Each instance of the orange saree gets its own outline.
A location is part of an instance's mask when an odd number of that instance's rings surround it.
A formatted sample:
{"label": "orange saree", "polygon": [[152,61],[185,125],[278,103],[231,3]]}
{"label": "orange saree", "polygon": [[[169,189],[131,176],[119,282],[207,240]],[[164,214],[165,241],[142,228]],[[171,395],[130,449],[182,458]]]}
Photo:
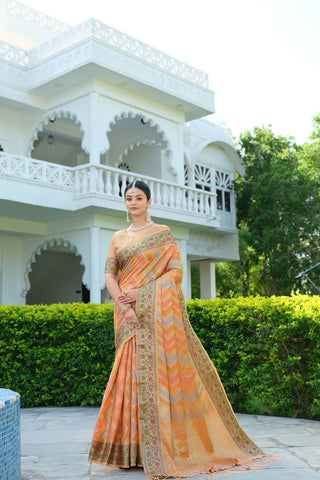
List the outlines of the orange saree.
{"label": "orange saree", "polygon": [[132,238],[124,231],[116,232],[112,240],[106,264],[106,271],[115,274],[121,270],[118,281],[122,291],[132,288],[139,288],[135,310],[141,324],[141,329],[135,329],[126,323],[119,307],[115,306],[114,319],[116,354],[114,366],[107,386],[94,432],[88,461],[121,467],[142,466],[147,476],[154,479],[172,477],[189,477],[204,473],[217,473],[222,470],[265,459],[265,454],[244,432],[238,422],[227,397],[216,370],[192,328],[187,316],[184,296],[181,290],[182,272],[182,263],[179,251],[168,227],[155,225],[148,229],[148,235]]}

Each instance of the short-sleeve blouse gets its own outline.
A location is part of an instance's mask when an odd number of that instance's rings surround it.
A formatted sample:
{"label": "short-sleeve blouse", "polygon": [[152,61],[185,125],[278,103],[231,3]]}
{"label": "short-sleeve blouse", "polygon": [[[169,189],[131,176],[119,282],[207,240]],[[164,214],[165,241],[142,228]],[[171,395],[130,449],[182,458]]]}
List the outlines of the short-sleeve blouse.
{"label": "short-sleeve blouse", "polygon": [[113,274],[113,275],[117,276],[119,268],[119,266],[117,256],[117,252],[116,237],[117,233],[115,233],[112,238],[109,249],[106,261],[105,268],[105,273]]}

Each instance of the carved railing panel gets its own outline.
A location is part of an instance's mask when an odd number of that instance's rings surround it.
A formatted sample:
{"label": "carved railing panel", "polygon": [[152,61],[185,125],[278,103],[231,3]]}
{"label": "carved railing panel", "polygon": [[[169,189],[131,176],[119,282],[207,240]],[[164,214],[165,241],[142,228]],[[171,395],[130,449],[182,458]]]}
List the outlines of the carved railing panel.
{"label": "carved railing panel", "polygon": [[29,181],[53,186],[66,188],[70,190],[74,190],[74,172],[72,168],[26,157],[22,157],[15,155],[3,153],[0,153],[0,176],[23,179]]}

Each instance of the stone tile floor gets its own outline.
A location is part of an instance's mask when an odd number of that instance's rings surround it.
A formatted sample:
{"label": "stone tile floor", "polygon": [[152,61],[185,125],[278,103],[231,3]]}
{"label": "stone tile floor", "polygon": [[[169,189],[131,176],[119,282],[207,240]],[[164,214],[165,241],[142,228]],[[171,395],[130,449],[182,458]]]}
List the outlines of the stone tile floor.
{"label": "stone tile floor", "polygon": [[[37,408],[21,410],[21,426],[22,480],[148,480],[142,469],[124,469],[88,464],[87,455],[95,422],[98,414],[99,408],[83,407],[66,407],[64,408]],[[237,480],[320,480],[320,422],[297,419],[238,414],[237,416],[246,433],[267,453],[282,456],[276,462],[268,464],[261,470],[247,470],[237,474]],[[198,478],[204,479],[216,477],[202,475]],[[232,477],[232,471],[228,471],[226,476]]]}

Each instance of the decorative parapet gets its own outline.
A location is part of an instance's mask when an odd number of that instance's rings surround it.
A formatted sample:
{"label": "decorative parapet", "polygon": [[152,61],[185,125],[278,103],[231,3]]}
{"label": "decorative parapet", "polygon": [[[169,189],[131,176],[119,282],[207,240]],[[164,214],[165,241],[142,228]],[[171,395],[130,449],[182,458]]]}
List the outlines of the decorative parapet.
{"label": "decorative parapet", "polygon": [[10,15],[21,18],[26,22],[46,30],[54,34],[58,34],[68,29],[70,26],[56,19],[36,10],[29,7],[15,0],[8,0],[7,5],[7,10]]}
{"label": "decorative parapet", "polygon": [[[74,27],[57,28],[58,34],[46,42],[28,51],[16,48],[4,43],[0,42],[0,59],[6,60],[22,67],[33,67],[43,60],[48,58],[68,48],[88,39],[95,39],[105,45],[130,56],[160,69],[165,72],[204,88],[208,88],[208,76],[207,74],[156,49],[124,33],[106,25],[94,19],[89,19]],[[14,4],[18,10],[23,14],[23,8],[27,8],[17,2],[13,1],[9,4]],[[32,19],[38,12],[32,10],[30,14]]]}
{"label": "decorative parapet", "polygon": [[11,63],[24,67],[28,65],[29,63],[29,57],[28,53],[24,50],[20,48],[8,44],[4,42],[0,41],[0,59],[5,60]]}

